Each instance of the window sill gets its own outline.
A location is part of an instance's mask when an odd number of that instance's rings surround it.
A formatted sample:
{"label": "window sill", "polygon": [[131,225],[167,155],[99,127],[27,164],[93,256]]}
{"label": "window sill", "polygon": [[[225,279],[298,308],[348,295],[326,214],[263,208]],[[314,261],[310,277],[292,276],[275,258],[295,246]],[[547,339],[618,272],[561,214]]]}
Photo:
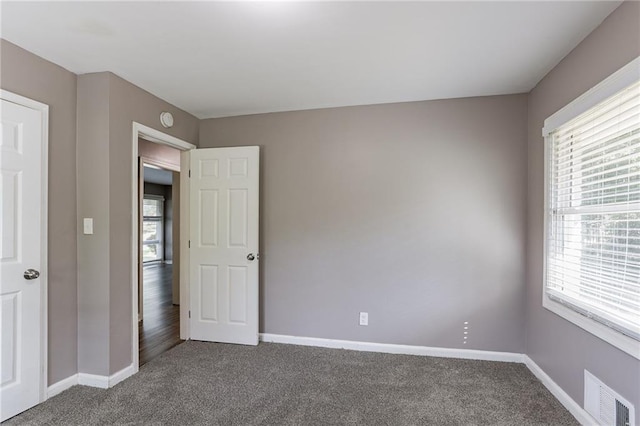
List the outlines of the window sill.
{"label": "window sill", "polygon": [[545,294],[543,296],[543,307],[610,344],[635,358],[640,360],[640,342],[630,337],[624,335],[569,308],[562,304],[552,300]]}

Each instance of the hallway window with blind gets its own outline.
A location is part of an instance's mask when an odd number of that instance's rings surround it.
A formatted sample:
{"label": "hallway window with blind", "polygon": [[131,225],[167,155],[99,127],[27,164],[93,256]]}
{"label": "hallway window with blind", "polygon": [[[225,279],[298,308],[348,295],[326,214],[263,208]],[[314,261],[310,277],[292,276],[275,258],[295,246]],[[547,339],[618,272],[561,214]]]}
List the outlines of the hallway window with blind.
{"label": "hallway window with blind", "polygon": [[164,197],[145,194],[143,201],[142,247],[143,262],[163,261],[163,240],[164,218]]}
{"label": "hallway window with blind", "polygon": [[[606,98],[602,92],[590,91],[569,108],[555,115],[556,124],[552,123],[554,116],[545,122],[547,160],[546,175],[546,237],[545,306],[556,312],[568,309],[583,318],[569,315],[562,316],[575,322],[617,346],[621,342],[638,357],[640,353],[640,252],[640,82],[621,82],[618,75],[616,92]],[[585,110],[584,102],[590,93],[592,104],[594,97],[599,101]],[[618,335],[604,331],[603,326]],[[585,326],[589,321],[598,325]],[[568,116],[572,109],[574,117]]]}

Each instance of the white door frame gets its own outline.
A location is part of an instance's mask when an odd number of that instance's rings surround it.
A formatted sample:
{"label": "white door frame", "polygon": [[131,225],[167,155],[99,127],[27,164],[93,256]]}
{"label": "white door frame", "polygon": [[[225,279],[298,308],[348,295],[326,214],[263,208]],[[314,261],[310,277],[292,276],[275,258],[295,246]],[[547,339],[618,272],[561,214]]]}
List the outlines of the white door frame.
{"label": "white door frame", "polygon": [[[139,190],[138,173],[138,137],[156,143],[166,145],[181,151],[181,159],[188,158],[188,151],[197,148],[192,144],[134,121],[132,127],[132,210],[131,221],[132,225],[131,244],[131,256],[132,262],[131,279],[132,309],[132,354],[133,374],[137,373],[139,369],[138,299],[138,252],[139,248],[138,239]],[[181,307],[188,306],[188,278],[183,279],[183,272],[188,273],[188,231],[180,232],[180,266],[181,270],[180,283],[180,301]],[[186,201],[182,196],[182,189],[188,188],[188,171],[181,168],[180,179],[181,194],[180,207],[180,230],[187,229],[189,214],[188,197]],[[183,328],[183,324],[188,324],[188,309],[180,309],[180,338],[188,339],[188,328]]]}
{"label": "white door frame", "polygon": [[41,158],[42,162],[41,193],[41,257],[40,270],[41,274],[39,278],[41,289],[41,351],[40,358],[42,367],[40,373],[41,377],[39,394],[41,403],[47,399],[48,373],[48,253],[48,164],[49,106],[39,102],[5,90],[0,90],[0,99],[20,105],[40,112],[42,120]]}

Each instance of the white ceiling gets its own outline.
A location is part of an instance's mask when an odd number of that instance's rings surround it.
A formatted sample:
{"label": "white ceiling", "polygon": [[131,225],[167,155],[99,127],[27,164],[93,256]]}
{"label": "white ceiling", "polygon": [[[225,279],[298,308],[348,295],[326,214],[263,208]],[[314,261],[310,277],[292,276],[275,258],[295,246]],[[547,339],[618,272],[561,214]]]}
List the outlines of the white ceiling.
{"label": "white ceiling", "polygon": [[216,117],[291,110],[527,92],[609,14],[621,1],[587,2],[353,2],[55,2],[42,3],[2,1],[0,36],[76,73],[110,71],[200,118]]}

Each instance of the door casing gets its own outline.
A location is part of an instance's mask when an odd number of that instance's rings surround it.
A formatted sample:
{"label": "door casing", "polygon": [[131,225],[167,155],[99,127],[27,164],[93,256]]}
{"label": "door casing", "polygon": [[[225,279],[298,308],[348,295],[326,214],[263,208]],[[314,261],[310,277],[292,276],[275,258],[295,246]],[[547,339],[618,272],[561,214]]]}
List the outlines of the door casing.
{"label": "door casing", "polygon": [[[134,121],[132,125],[132,179],[131,183],[132,193],[132,209],[131,222],[132,226],[131,243],[131,250],[132,268],[131,272],[132,318],[132,355],[133,375],[139,371],[139,354],[138,311],[139,297],[138,293],[139,253],[139,195],[138,164],[138,139],[141,138],[156,143],[166,145],[181,151],[181,171],[188,171],[188,165],[184,161],[189,157],[188,152],[197,146]],[[181,306],[188,306],[188,275],[183,275],[189,264],[188,247],[188,200],[180,199],[180,227],[187,230],[180,235],[180,302]],[[185,340],[189,338],[188,327],[188,309],[180,309],[180,338]],[[188,186],[188,173],[180,172],[180,183],[181,191]]]}

